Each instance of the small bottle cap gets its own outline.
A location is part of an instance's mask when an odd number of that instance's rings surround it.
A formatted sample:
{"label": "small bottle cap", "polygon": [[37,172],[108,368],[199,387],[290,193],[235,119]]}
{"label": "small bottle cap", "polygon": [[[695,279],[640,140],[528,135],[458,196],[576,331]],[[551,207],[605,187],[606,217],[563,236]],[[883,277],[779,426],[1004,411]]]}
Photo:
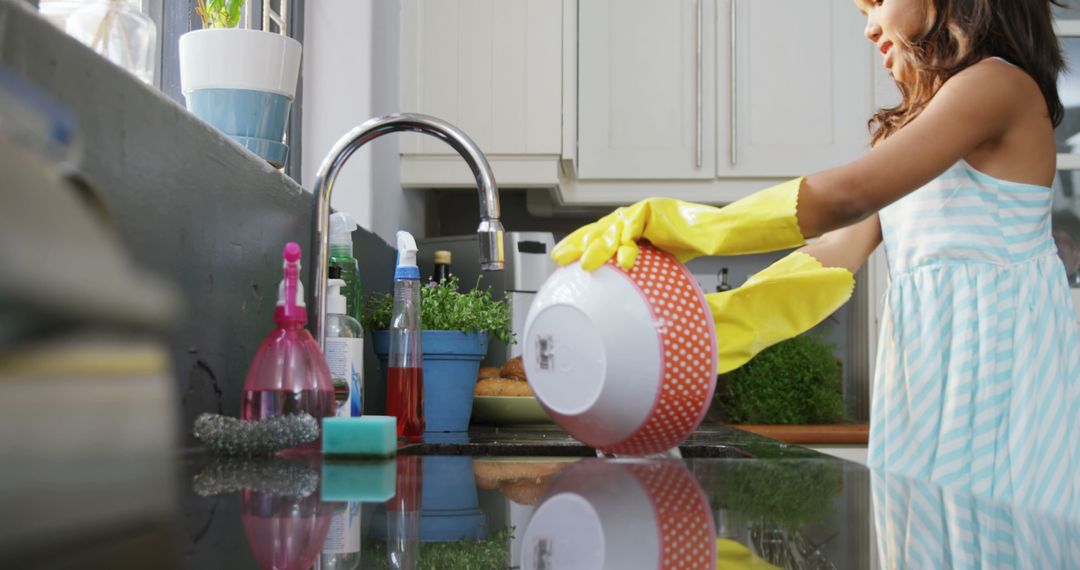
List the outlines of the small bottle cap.
{"label": "small bottle cap", "polygon": [[359,226],[348,213],[341,212],[337,212],[330,215],[330,220],[329,243],[331,251],[331,255],[338,255],[351,257],[353,249],[352,234]]}
{"label": "small bottle cap", "polygon": [[451,265],[452,255],[450,251],[443,250],[439,250],[434,252],[434,263],[440,264]]}
{"label": "small bottle cap", "polygon": [[345,281],[340,279],[331,279],[328,281],[327,314],[346,314],[346,299],[341,293],[341,288],[345,285]]}

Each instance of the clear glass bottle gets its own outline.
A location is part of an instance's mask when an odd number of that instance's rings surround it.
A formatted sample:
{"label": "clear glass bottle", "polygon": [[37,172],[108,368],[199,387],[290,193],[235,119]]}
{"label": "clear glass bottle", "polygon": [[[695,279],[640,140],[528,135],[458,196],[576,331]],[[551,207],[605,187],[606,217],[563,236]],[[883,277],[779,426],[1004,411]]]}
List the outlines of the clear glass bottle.
{"label": "clear glass bottle", "polygon": [[341,273],[340,268],[332,266],[329,270],[326,333],[324,351],[333,381],[335,398],[335,415],[339,417],[357,417],[363,414],[363,328],[357,320],[346,314],[347,308],[346,298],[341,294],[347,283],[340,278]]}
{"label": "clear glass bottle", "polygon": [[349,214],[342,212],[336,212],[330,215],[329,264],[330,268],[337,267],[340,271],[340,279],[345,280],[345,286],[340,289],[346,300],[346,314],[357,320],[361,319],[362,295],[358,261],[353,256],[352,234],[359,227]]}
{"label": "clear glass bottle", "polygon": [[347,502],[345,503],[331,503],[333,513],[322,551],[313,570],[355,570],[361,568],[361,502]]}
{"label": "clear glass bottle", "polygon": [[155,23],[128,0],[97,0],[85,4],[72,12],[66,19],[65,28],[67,32],[99,54],[128,71],[147,84],[154,84],[156,40],[157,32]]}
{"label": "clear glass bottle", "polygon": [[390,326],[390,348],[387,375],[387,414],[397,419],[397,437],[414,438],[422,436],[425,426],[423,407],[423,380],[421,334],[421,286],[419,270],[416,264],[417,249],[414,238],[407,232],[399,231],[397,235],[398,247],[398,262],[395,275],[392,316]]}

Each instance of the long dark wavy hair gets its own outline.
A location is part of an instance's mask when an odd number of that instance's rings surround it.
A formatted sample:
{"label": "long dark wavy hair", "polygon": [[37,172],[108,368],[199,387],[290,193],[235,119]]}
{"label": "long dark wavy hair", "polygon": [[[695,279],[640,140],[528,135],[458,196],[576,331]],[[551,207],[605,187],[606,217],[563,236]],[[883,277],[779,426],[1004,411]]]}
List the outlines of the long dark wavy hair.
{"label": "long dark wavy hair", "polygon": [[898,38],[910,56],[913,78],[909,83],[896,82],[903,99],[896,107],[879,109],[870,120],[868,126],[872,135],[872,145],[882,141],[919,115],[946,81],[961,71],[987,57],[998,56],[1018,66],[1030,75],[1038,85],[1045,99],[1050,119],[1056,128],[1065,113],[1057,91],[1057,77],[1065,68],[1064,57],[1052,23],[1051,4],[1066,7],[1062,0],[928,0],[928,24],[925,33],[916,38]]}

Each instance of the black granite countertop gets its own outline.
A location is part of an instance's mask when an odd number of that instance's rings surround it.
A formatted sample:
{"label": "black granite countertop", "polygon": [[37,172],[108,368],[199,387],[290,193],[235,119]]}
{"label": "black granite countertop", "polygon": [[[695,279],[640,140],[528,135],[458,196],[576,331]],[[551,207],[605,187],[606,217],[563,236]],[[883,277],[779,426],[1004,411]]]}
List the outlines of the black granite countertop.
{"label": "black granite countertop", "polygon": [[[466,433],[425,434],[423,441],[403,446],[398,453],[413,455],[462,455],[485,456],[597,456],[596,451],[584,445],[554,425],[533,426],[505,428],[485,426],[474,426]],[[703,425],[678,448],[683,458],[693,458],[812,457],[821,458],[819,454],[805,448],[771,440],[739,429],[721,425]]]}
{"label": "black granite countertop", "polygon": [[200,452],[109,460],[97,465],[55,463],[41,471],[50,484],[28,491],[23,503],[50,507],[28,510],[16,502],[0,516],[0,567],[115,568],[436,568],[441,570],[504,568],[828,568],[1067,567],[1080,533],[1077,523],[935,487],[929,483],[882,475],[855,464],[730,428],[706,426],[679,448],[683,458],[601,458],[555,429],[479,429],[456,436],[442,435],[404,446],[396,458],[379,461],[325,461],[318,455],[244,459],[213,457]]}

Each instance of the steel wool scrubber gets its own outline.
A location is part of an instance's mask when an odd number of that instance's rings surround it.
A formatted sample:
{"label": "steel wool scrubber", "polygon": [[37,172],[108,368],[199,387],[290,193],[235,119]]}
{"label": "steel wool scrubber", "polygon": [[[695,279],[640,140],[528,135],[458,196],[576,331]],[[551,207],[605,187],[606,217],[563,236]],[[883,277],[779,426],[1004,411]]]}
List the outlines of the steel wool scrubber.
{"label": "steel wool scrubber", "polygon": [[306,413],[283,415],[264,420],[248,421],[221,415],[204,413],[196,419],[194,427],[194,436],[215,452],[227,455],[264,455],[273,453],[317,440],[320,434],[319,422],[312,416]]}

